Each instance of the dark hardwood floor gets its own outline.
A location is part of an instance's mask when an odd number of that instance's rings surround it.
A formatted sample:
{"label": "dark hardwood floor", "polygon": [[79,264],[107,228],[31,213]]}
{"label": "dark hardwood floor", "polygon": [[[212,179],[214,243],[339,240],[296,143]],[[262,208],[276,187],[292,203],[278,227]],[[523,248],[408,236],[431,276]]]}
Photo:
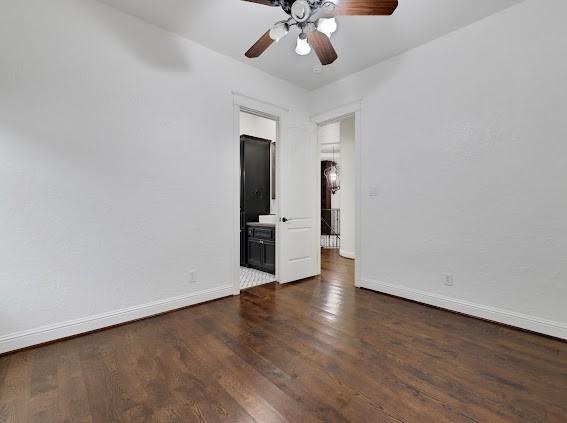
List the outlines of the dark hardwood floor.
{"label": "dark hardwood floor", "polygon": [[323,254],[323,276],[283,287],[272,284],[247,290],[240,295],[0,358],[0,422],[206,422],[452,422],[500,422],[567,423],[567,347],[566,343],[353,287],[353,263],[328,252]]}

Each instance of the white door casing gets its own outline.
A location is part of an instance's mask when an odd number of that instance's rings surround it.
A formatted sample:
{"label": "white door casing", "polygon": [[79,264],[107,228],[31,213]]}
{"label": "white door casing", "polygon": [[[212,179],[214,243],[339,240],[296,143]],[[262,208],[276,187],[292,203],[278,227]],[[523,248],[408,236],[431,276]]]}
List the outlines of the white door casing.
{"label": "white door casing", "polygon": [[362,181],[361,177],[362,173],[363,140],[362,135],[362,99],[358,99],[322,113],[312,116],[311,121],[318,126],[320,126],[343,119],[349,116],[354,116],[355,122],[355,225],[355,286],[362,287],[362,277],[361,273],[363,257],[362,248],[362,239],[363,235],[361,226],[362,218],[362,209],[361,205],[362,199]]}
{"label": "white door casing", "polygon": [[[239,274],[239,211],[240,179],[239,119],[240,111],[244,110],[275,119],[278,123],[277,146],[277,214],[280,220],[276,226],[276,275],[279,283],[291,282],[320,274],[320,239],[319,192],[320,167],[316,126],[306,118],[303,122],[291,117],[290,109],[234,92],[234,164],[236,170],[234,174],[234,233],[233,276],[234,294],[238,295],[240,291]],[[281,221],[283,217],[290,220],[286,222]]]}

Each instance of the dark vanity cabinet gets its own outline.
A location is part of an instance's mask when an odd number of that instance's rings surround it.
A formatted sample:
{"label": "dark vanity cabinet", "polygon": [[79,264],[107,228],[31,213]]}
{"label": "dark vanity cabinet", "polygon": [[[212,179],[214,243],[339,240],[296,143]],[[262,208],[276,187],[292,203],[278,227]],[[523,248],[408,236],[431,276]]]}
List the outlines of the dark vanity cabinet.
{"label": "dark vanity cabinet", "polygon": [[247,239],[248,237],[247,247],[248,265],[255,269],[274,274],[276,269],[276,248],[275,250],[276,232],[275,225],[259,223],[247,223]]}

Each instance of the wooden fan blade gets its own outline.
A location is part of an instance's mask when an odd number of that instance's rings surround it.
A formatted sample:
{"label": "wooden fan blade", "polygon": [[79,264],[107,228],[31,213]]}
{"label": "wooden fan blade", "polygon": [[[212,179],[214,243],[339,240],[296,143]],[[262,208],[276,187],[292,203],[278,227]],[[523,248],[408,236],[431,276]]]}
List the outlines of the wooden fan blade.
{"label": "wooden fan blade", "polygon": [[270,6],[276,6],[272,0],[242,0],[245,1],[251,2],[255,3]]}
{"label": "wooden fan blade", "polygon": [[328,65],[334,62],[338,57],[338,56],[328,37],[324,34],[318,31],[312,31],[307,34],[308,40],[309,43],[314,50],[318,57],[322,65]]}
{"label": "wooden fan blade", "polygon": [[351,15],[392,15],[398,6],[398,0],[335,0],[336,6],[333,15],[337,16],[344,15],[342,16]]}
{"label": "wooden fan blade", "polygon": [[256,42],[245,54],[246,57],[251,58],[256,58],[260,56],[267,48],[269,48],[274,41],[270,36],[270,32],[269,30],[259,38]]}

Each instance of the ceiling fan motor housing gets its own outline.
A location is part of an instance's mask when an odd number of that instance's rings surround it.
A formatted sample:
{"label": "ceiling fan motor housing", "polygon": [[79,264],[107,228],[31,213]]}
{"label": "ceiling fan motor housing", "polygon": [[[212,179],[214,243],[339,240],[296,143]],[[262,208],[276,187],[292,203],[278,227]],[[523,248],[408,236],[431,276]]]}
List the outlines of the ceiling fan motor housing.
{"label": "ceiling fan motor housing", "polygon": [[[273,0],[273,6],[280,6],[287,14],[292,15],[292,10],[293,6],[298,0]],[[304,0],[305,3],[307,3],[311,11],[313,11],[319,7],[325,0]]]}
{"label": "ceiling fan motor housing", "polygon": [[311,6],[307,0],[296,0],[291,7],[291,15],[294,20],[299,23],[302,23],[308,20],[311,15]]}

